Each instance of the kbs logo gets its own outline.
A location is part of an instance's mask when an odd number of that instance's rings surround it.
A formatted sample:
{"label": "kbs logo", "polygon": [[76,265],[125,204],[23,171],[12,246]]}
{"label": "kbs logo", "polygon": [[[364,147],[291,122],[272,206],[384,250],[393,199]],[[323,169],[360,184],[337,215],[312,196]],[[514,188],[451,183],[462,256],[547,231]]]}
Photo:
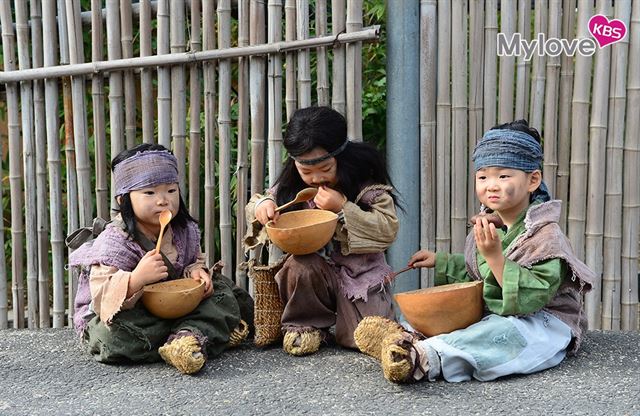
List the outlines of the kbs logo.
{"label": "kbs logo", "polygon": [[590,31],[592,35],[598,43],[601,49],[608,45],[622,40],[625,36],[627,31],[626,25],[619,19],[608,20],[606,16],[598,14],[590,18],[588,25]]}

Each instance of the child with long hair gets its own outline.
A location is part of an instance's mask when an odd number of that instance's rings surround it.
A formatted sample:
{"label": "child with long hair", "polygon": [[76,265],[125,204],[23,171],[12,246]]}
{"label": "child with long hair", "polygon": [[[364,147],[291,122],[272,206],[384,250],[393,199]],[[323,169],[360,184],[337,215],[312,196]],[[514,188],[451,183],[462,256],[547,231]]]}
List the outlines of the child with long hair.
{"label": "child with long hair", "polygon": [[250,229],[246,241],[250,247],[263,230],[262,226],[271,220],[277,221],[276,207],[295,198],[296,193],[307,187],[316,187],[318,191],[314,199],[290,209],[315,208],[332,211],[340,215],[332,242],[319,253],[289,256],[275,278],[284,307],[281,323],[284,335],[283,346],[285,351],[293,355],[313,354],[330,335],[329,329],[335,324],[335,339],[340,346],[355,348],[353,332],[358,323],[364,316],[379,315],[392,318],[394,314],[389,286],[384,281],[391,271],[385,260],[384,252],[395,240],[398,228],[396,209],[397,202],[382,156],[375,148],[365,143],[352,142],[348,139],[345,119],[341,114],[327,107],[311,107],[295,111],[286,129],[284,144],[289,156],[274,187],[264,195],[254,195],[247,206],[247,217],[250,224],[255,217],[260,223]]}
{"label": "child with long hair", "polygon": [[586,328],[586,319],[583,311],[582,294],[590,289],[595,279],[594,273],[574,255],[569,241],[558,226],[562,202],[550,198],[540,170],[543,157],[540,135],[523,119],[491,128],[478,143],[473,154],[476,194],[485,209],[497,215],[505,227],[496,227],[486,214],[474,217],[472,230],[466,239],[465,254],[436,253],[421,249],[410,258],[409,266],[436,268],[435,285],[477,280],[483,281],[483,296],[487,313],[481,321],[463,329],[425,339],[422,335],[406,330],[397,323],[382,317],[365,318],[356,330],[355,336],[360,350],[381,361],[384,375],[391,382],[404,383],[425,379],[431,381],[441,377],[450,383],[474,379],[485,381],[512,374],[528,374],[556,366],[569,354],[577,352]]}
{"label": "child with long hair", "polygon": [[[200,371],[207,357],[217,356],[227,348],[241,342],[248,334],[253,315],[253,304],[249,295],[215,270],[208,270],[204,263],[204,256],[200,249],[200,233],[196,222],[189,214],[179,191],[177,161],[173,154],[161,145],[143,144],[116,155],[112,162],[116,198],[120,212],[95,239],[84,244],[70,255],[69,265],[81,268],[75,305],[74,326],[96,361],[107,363],[128,362],[153,362],[162,359],[186,375]],[[151,314],[140,301],[143,287],[164,279],[189,278],[204,282],[205,290],[201,302],[194,311],[179,319],[161,319]],[[168,209],[173,216],[164,233],[159,252],[154,249],[160,231],[159,214]]]}

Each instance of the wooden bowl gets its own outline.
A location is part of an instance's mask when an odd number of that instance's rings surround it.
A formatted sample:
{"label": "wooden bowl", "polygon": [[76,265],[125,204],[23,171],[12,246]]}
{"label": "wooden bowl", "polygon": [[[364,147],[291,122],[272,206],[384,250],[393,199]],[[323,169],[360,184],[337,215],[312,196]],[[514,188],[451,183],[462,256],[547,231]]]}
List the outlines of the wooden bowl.
{"label": "wooden bowl", "polygon": [[335,231],[338,217],[335,213],[326,210],[312,209],[304,209],[285,213],[280,215],[276,222],[270,221],[266,224],[266,229],[270,240],[277,246],[285,252],[296,255],[303,255],[313,253],[326,245],[331,239]]}
{"label": "wooden bowl", "polygon": [[409,324],[415,329],[428,337],[451,332],[455,330],[465,328],[479,321],[483,314],[483,284],[480,280],[471,282],[455,283],[395,294],[395,299],[399,306],[402,313]]}
{"label": "wooden bowl", "polygon": [[199,304],[202,299],[205,288],[204,281],[200,281],[189,278],[171,280],[144,286],[143,291],[142,300],[145,307],[155,316],[165,319],[174,319],[182,317],[193,311]]}

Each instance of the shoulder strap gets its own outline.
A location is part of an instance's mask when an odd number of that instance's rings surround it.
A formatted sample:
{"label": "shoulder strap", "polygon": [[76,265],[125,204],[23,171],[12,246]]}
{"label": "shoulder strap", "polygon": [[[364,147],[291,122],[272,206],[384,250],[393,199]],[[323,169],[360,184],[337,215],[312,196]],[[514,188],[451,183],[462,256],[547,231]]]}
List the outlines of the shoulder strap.
{"label": "shoulder strap", "polygon": [[[142,234],[143,233],[137,232],[138,237],[136,240],[140,246],[144,248],[147,251],[155,250],[155,244]],[[165,254],[160,251],[160,253],[166,266],[168,271],[169,279],[171,280],[179,278],[178,274],[170,260],[165,256]]]}

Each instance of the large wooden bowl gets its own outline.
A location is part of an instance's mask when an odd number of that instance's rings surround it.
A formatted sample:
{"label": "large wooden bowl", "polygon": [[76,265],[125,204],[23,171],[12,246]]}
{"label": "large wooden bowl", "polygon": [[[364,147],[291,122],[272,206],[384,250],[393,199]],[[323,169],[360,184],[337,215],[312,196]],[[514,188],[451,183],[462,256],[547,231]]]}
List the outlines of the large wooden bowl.
{"label": "large wooden bowl", "polygon": [[204,281],[200,281],[189,278],[171,280],[144,286],[143,291],[142,300],[145,307],[155,316],[165,319],[174,319],[182,317],[190,313],[199,305],[205,290]]}
{"label": "large wooden bowl", "polygon": [[407,322],[415,329],[427,336],[433,336],[464,328],[479,321],[482,317],[483,311],[483,285],[481,281],[449,284],[396,294],[395,298]]}
{"label": "large wooden bowl", "polygon": [[331,239],[335,231],[338,217],[335,213],[326,210],[312,209],[304,209],[285,213],[280,216],[275,223],[270,220],[266,225],[266,229],[270,240],[277,246],[285,252],[296,255],[301,255],[313,253],[326,245]]}

